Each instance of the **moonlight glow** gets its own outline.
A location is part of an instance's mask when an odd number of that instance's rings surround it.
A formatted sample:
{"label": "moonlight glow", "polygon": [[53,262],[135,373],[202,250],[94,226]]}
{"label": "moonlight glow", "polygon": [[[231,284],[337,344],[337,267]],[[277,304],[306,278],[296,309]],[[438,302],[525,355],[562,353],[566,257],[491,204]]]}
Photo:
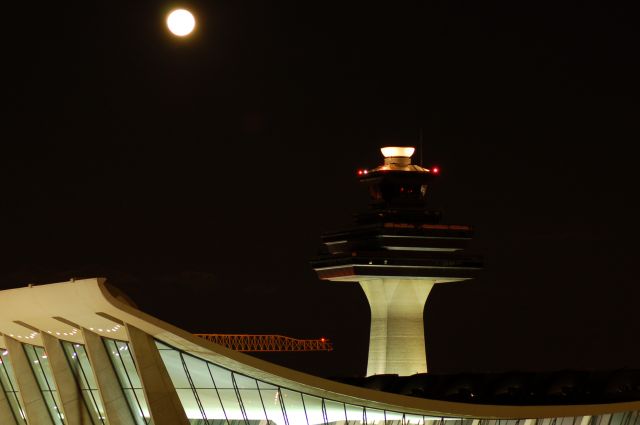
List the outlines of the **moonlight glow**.
{"label": "moonlight glow", "polygon": [[195,26],[195,19],[192,13],[187,10],[183,9],[176,9],[169,14],[166,21],[169,29],[173,34],[177,36],[182,37],[189,35],[193,30]]}

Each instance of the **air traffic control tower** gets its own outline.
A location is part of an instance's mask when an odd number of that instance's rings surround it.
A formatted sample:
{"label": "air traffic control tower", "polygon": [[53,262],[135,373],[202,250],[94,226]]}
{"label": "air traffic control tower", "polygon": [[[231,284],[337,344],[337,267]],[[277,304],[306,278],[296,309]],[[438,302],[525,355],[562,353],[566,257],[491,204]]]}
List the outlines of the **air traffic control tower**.
{"label": "air traffic control tower", "polygon": [[312,260],[313,267],[321,279],[339,282],[359,282],[370,304],[371,322],[367,376],[378,374],[397,374],[403,376],[427,372],[423,317],[426,300],[434,284],[462,281],[473,278],[482,266],[481,260],[468,256],[463,250],[472,236],[471,226],[441,224],[441,212],[429,210],[427,206],[428,187],[437,177],[440,170],[436,167],[429,169],[410,163],[414,147],[386,147],[381,149],[384,156],[384,164],[373,169],[358,171],[359,182],[367,186],[372,199],[369,211],[357,214],[355,227],[322,235],[323,245],[319,256]]}

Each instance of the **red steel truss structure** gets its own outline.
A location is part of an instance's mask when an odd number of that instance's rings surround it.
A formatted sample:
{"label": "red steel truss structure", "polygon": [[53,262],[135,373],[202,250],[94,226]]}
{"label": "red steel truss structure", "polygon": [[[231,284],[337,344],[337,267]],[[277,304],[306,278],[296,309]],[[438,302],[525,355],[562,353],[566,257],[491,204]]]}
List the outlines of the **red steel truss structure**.
{"label": "red steel truss structure", "polygon": [[332,343],[327,338],[313,339],[298,339],[280,335],[262,335],[240,334],[194,334],[197,336],[236,351],[245,352],[297,352],[320,351],[333,351]]}

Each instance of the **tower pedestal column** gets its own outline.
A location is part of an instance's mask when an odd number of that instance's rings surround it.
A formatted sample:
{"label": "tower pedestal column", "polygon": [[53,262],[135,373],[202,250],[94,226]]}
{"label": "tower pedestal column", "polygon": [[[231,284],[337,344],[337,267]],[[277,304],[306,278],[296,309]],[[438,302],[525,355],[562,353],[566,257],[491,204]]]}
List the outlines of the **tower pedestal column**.
{"label": "tower pedestal column", "polygon": [[423,317],[424,308],[427,298],[435,281],[431,279],[401,279],[386,278],[359,281],[368,299],[371,311],[371,324],[367,376],[378,374],[396,374],[404,376],[427,372]]}

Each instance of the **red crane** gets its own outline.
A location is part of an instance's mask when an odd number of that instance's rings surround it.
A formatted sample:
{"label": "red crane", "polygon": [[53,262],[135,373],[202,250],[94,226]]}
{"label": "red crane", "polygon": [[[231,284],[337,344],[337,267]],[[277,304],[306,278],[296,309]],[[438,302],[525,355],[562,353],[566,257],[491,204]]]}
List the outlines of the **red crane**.
{"label": "red crane", "polygon": [[333,351],[332,343],[327,338],[313,339],[298,339],[280,335],[263,335],[241,334],[194,334],[197,336],[236,351],[247,352],[296,352],[319,351]]}

